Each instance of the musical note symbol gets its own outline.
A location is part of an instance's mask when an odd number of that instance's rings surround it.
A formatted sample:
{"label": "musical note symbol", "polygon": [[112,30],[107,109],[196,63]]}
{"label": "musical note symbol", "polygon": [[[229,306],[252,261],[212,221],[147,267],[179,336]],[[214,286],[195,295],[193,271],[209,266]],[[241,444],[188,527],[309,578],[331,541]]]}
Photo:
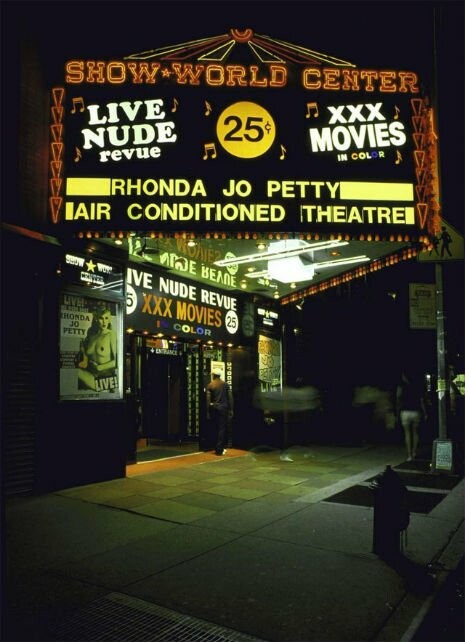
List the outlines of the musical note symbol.
{"label": "musical note symbol", "polygon": [[72,114],[76,113],[76,106],[79,105],[80,107],[79,111],[82,112],[85,110],[84,101],[83,97],[77,97],[72,99],[73,108],[72,108],[71,112]]}
{"label": "musical note symbol", "polygon": [[394,120],[397,120],[399,117],[400,109],[396,106],[395,105],[395,110],[396,112],[394,116]]}
{"label": "musical note symbol", "polygon": [[204,152],[203,160],[206,160],[208,157],[208,153],[211,152],[211,157],[212,159],[216,158],[217,154],[216,150],[215,143],[206,143],[205,145],[204,143],[204,148],[205,154]]}
{"label": "musical note symbol", "polygon": [[396,165],[400,163],[403,160],[400,151],[397,150],[397,157],[395,161],[395,163]]}
{"label": "musical note symbol", "polygon": [[179,104],[177,99],[175,97],[173,100],[173,106],[171,110],[171,112],[175,112],[177,109],[178,104]]}
{"label": "musical note symbol", "polygon": [[319,115],[318,105],[315,101],[313,102],[308,102],[307,105],[307,111],[306,118],[310,118],[312,109],[316,110],[315,111],[314,116],[316,119]]}
{"label": "musical note symbol", "polygon": [[206,110],[204,115],[208,117],[212,110],[211,106],[208,101],[205,101],[205,104]]}
{"label": "musical note symbol", "polygon": [[78,147],[75,147],[76,155],[74,159],[74,162],[79,162],[82,156],[82,153]]}
{"label": "musical note symbol", "polygon": [[281,144],[281,153],[280,160],[283,160],[285,157],[287,151],[285,147]]}

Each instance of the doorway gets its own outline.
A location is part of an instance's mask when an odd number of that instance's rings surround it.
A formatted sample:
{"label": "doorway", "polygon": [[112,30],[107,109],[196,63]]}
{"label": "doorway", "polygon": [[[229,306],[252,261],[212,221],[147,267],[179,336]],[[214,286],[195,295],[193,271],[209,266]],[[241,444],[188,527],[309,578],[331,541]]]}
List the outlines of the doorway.
{"label": "doorway", "polygon": [[142,423],[144,436],[161,440],[182,440],[182,429],[186,405],[185,394],[186,389],[185,380],[185,363],[182,355],[176,356],[159,354],[146,348],[143,363],[142,379],[143,383],[142,391],[143,411]]}
{"label": "doorway", "polygon": [[140,378],[140,422],[136,450],[136,462],[143,462],[188,454],[199,450],[198,436],[199,432],[199,401],[198,386],[199,364],[199,348],[185,343],[162,339],[145,338],[138,353]]}

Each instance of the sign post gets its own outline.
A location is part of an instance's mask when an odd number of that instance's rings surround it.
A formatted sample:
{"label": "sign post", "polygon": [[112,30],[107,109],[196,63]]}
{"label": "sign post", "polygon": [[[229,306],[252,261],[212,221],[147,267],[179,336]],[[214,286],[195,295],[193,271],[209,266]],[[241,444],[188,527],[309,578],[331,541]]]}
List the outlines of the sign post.
{"label": "sign post", "polygon": [[437,323],[436,327],[437,343],[437,388],[436,386],[438,405],[438,438],[434,440],[433,445],[432,470],[436,472],[442,471],[453,472],[453,450],[452,441],[447,438],[447,405],[449,388],[449,384],[446,367],[445,318],[443,304],[443,282],[442,265],[438,260],[435,264],[436,294],[436,307]]}
{"label": "sign post", "polygon": [[455,228],[443,219],[440,219],[440,230],[433,239],[432,246],[429,252],[421,252],[418,257],[419,262],[434,262],[435,266],[436,310],[437,356],[437,384],[436,388],[438,404],[438,437],[433,443],[432,470],[436,472],[442,471],[453,472],[453,445],[452,440],[448,439],[447,420],[447,413],[450,397],[450,381],[446,356],[446,337],[445,316],[443,304],[443,263],[446,262],[464,259],[464,238]]}

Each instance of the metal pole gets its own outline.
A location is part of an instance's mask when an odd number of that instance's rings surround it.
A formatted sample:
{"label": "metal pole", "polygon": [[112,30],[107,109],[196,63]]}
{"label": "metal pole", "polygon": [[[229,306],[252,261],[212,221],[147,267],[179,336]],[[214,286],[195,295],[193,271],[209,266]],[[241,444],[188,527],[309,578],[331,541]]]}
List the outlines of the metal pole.
{"label": "metal pole", "polygon": [[[288,412],[287,393],[286,389],[288,385],[287,376],[288,368],[286,345],[286,324],[283,323],[281,327],[281,391],[284,391],[283,398],[284,402],[283,407],[283,425],[282,442],[281,447],[283,452],[288,446]],[[286,379],[283,383],[283,376],[284,370],[286,373]]]}
{"label": "metal pole", "polygon": [[447,409],[449,394],[449,378],[447,370],[446,356],[445,325],[445,317],[443,303],[443,279],[442,266],[440,262],[435,262],[435,268],[436,290],[436,321],[437,343],[437,384],[436,388],[437,392],[438,414],[438,438],[433,441],[433,454],[431,467],[433,472],[453,472],[453,445],[451,440],[447,438]]}
{"label": "metal pole", "polygon": [[438,412],[438,436],[441,441],[447,439],[447,383],[446,360],[445,323],[445,318],[443,306],[443,283],[442,266],[440,262],[435,262],[435,268],[436,290],[436,310],[437,358],[437,390]]}
{"label": "metal pole", "polygon": [[[446,357],[445,324],[445,319],[443,303],[443,275],[441,261],[436,261],[435,266],[436,294],[436,303],[437,361],[437,382],[438,424],[438,437],[433,443],[433,453],[431,469],[435,472],[444,471],[453,472],[453,457],[452,442],[447,439],[447,407],[449,395],[449,378],[447,370]],[[438,108],[438,72],[437,68],[438,58],[438,25],[441,16],[440,9],[434,8],[433,13],[433,104],[437,114]],[[439,184],[441,177],[439,145],[438,141],[438,176]]]}

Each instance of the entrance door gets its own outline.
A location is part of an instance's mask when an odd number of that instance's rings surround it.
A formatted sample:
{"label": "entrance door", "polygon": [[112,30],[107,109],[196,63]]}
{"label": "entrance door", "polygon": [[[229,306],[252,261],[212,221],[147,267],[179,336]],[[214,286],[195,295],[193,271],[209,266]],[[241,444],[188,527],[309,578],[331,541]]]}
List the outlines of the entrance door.
{"label": "entrance door", "polygon": [[145,348],[142,372],[142,432],[144,437],[161,440],[174,441],[179,441],[183,439],[186,429],[186,408],[187,404],[186,391],[186,371],[184,355],[173,356],[160,354]]}

